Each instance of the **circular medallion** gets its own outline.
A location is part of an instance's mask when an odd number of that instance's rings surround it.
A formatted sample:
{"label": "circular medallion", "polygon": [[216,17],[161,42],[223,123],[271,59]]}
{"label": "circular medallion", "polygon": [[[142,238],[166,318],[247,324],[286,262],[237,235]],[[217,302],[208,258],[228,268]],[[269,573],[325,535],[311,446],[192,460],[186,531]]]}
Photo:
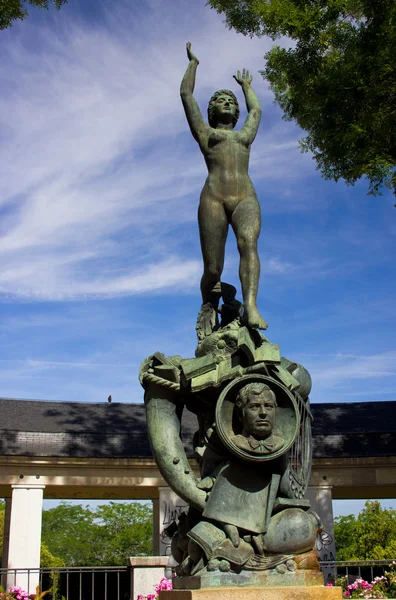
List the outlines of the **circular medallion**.
{"label": "circular medallion", "polygon": [[299,417],[297,404],[291,392],[282,384],[269,376],[258,374],[250,374],[243,376],[227,385],[221,393],[218,399],[216,409],[216,424],[219,437],[227,448],[235,455],[245,460],[253,462],[263,462],[276,459],[290,449],[297,435],[299,428]]}

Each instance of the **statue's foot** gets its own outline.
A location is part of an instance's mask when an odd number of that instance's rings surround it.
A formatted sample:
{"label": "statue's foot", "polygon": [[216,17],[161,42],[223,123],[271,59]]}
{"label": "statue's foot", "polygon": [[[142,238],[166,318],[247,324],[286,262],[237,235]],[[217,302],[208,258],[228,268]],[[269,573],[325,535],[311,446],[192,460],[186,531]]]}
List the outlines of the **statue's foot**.
{"label": "statue's foot", "polygon": [[264,330],[268,328],[268,324],[261,316],[256,306],[255,305],[249,306],[245,304],[244,309],[244,313],[242,319],[242,321],[248,328]]}

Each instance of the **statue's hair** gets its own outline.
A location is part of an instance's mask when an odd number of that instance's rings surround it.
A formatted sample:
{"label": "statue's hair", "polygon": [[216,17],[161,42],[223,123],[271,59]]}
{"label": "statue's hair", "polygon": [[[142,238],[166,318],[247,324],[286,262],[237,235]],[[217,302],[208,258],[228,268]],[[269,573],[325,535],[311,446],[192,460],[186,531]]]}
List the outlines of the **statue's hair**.
{"label": "statue's hair", "polygon": [[254,382],[248,384],[241,388],[237,396],[236,401],[236,406],[241,412],[248,402],[249,396],[252,393],[258,395],[264,392],[269,394],[277,407],[276,396],[275,394],[268,385],[263,383],[258,382]]}
{"label": "statue's hair", "polygon": [[215,92],[209,102],[208,109],[208,122],[211,127],[215,127],[216,123],[215,116],[215,110],[214,105],[217,99],[221,95],[227,95],[231,97],[235,103],[236,109],[235,115],[233,121],[233,127],[235,127],[239,117],[240,112],[239,105],[238,101],[235,95],[231,90],[226,89],[222,89]]}

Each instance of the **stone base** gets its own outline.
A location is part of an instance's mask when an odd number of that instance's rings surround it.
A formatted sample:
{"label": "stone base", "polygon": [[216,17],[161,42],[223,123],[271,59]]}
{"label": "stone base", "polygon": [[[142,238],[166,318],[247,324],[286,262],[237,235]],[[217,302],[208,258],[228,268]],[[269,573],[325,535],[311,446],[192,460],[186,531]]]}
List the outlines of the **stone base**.
{"label": "stone base", "polygon": [[156,585],[165,574],[165,569],[168,563],[168,556],[151,556],[149,557],[130,557],[129,560],[131,579],[131,598],[135,600],[138,595],[146,596],[153,593]]}
{"label": "stone base", "polygon": [[342,600],[342,587],[327,587],[323,586],[298,586],[294,587],[288,586],[261,587],[227,588],[204,588],[197,590],[170,590],[160,591],[159,600]]}
{"label": "stone base", "polygon": [[271,587],[278,586],[282,587],[315,586],[324,586],[323,575],[320,570],[314,570],[308,569],[292,571],[287,571],[284,573],[279,573],[274,569],[269,570],[253,571],[245,570],[238,574],[231,572],[224,573],[219,571],[208,572],[206,571],[196,576],[177,577],[173,579],[173,589],[182,590],[193,590],[213,588],[246,587]]}

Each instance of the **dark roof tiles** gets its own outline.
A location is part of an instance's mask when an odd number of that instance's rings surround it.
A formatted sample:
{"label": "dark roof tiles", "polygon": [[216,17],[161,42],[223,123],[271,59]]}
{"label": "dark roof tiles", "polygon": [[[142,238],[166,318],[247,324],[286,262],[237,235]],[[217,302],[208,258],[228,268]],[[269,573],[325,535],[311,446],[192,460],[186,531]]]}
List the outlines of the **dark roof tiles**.
{"label": "dark roof tiles", "polygon": [[[0,454],[11,456],[41,456],[101,458],[105,457],[124,458],[152,458],[147,435],[144,404],[61,402],[30,400],[17,400],[2,398],[0,402]],[[372,402],[312,404],[314,457],[318,458],[394,456],[396,447],[396,401]],[[188,455],[192,456],[191,439],[197,425],[196,416],[186,410],[183,415],[182,436]]]}

